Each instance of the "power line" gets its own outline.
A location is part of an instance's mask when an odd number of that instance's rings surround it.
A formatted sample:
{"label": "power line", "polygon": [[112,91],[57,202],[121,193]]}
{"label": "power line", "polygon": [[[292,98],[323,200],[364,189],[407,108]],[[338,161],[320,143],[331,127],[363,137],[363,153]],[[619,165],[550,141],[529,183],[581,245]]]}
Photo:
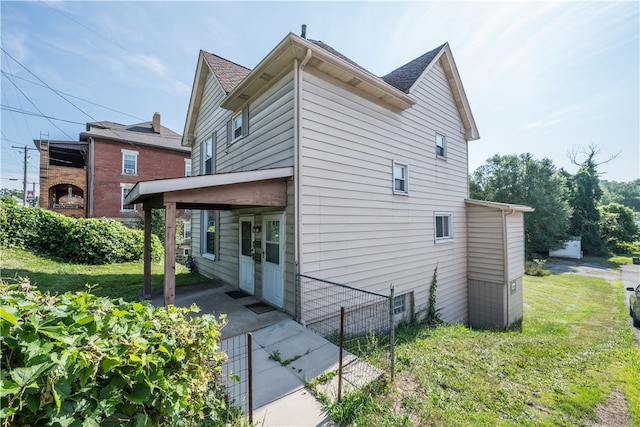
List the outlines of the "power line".
{"label": "power line", "polygon": [[[145,119],[136,116],[128,113],[123,112],[119,110],[105,106],[101,104],[85,99],[76,96],[60,90],[56,90],[57,92],[69,97],[73,98],[92,105],[97,106],[101,108],[136,119],[136,120],[145,121]],[[6,73],[16,79],[22,80],[28,83],[38,86],[47,88],[48,86],[25,78],[11,73]]]}
{"label": "power line", "polygon": [[10,54],[0,45],[0,50],[5,53],[5,54],[19,65],[30,74],[52,91],[63,99],[79,111],[87,116],[94,121],[98,121],[96,119],[76,105],[64,96],[61,93],[54,89],[41,79],[24,65]]}
{"label": "power line", "polygon": [[[11,118],[16,128],[21,139],[23,138],[22,131],[21,133],[20,128],[17,124],[15,117],[11,114]],[[25,124],[26,129],[29,129],[29,125],[26,119],[27,118],[23,116],[23,117]],[[16,96],[17,101],[20,106],[22,109],[22,105],[20,97]],[[6,60],[6,62],[10,72],[11,70],[11,66],[10,61]],[[2,91],[2,96],[6,98],[6,94],[5,91]],[[16,95],[17,95],[17,91],[16,90]]]}
{"label": "power line", "polygon": [[[11,78],[7,76],[5,72],[0,70],[1,73],[7,77],[7,80],[14,85],[14,86],[32,105],[44,118],[48,118],[47,117],[31,100],[17,85]],[[61,128],[52,121],[48,119],[50,123],[68,137],[70,139],[74,139],[70,136]]]}
{"label": "power line", "polygon": [[37,113],[24,110],[9,106],[8,105],[0,104],[0,108],[3,110],[16,113],[43,118],[50,120],[54,120],[74,124],[85,125],[85,123],[69,120],[48,116],[41,113]]}

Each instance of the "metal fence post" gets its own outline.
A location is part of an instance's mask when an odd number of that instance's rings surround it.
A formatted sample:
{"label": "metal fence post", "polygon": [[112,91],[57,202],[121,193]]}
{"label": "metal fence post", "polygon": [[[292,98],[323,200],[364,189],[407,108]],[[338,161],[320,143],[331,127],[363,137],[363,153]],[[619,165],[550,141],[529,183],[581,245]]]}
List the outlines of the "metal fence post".
{"label": "metal fence post", "polygon": [[390,286],[389,308],[390,328],[390,373],[391,383],[394,379],[395,369],[395,333],[394,310],[394,305],[395,299],[394,290],[394,286],[392,283]]}
{"label": "metal fence post", "polygon": [[252,363],[252,333],[247,333],[247,346],[248,356],[247,360],[248,368],[248,401],[249,423],[253,426],[253,386]]}
{"label": "metal fence post", "polygon": [[344,332],[344,315],[345,311],[344,307],[341,307],[340,312],[340,324],[339,347],[339,365],[338,376],[339,374],[338,383],[338,395],[337,399],[338,403],[341,399],[342,391],[343,363],[343,354]]}

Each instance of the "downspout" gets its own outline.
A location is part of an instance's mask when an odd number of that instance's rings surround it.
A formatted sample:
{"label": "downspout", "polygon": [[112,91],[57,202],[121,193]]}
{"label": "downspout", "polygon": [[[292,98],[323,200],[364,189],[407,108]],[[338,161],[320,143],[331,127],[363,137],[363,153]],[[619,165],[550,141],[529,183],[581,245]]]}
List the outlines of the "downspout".
{"label": "downspout", "polygon": [[507,212],[503,210],[502,213],[503,242],[503,254],[504,276],[504,280],[506,291],[506,323],[505,327],[508,327],[509,323],[509,308],[510,292],[509,273],[508,248],[507,225],[507,221],[506,216],[514,213],[513,209]]}
{"label": "downspout", "polygon": [[[295,216],[295,239],[294,248],[296,260],[296,274],[304,271],[301,261],[301,217],[301,171],[301,140],[300,136],[301,132],[301,114],[302,108],[301,103],[303,80],[302,75],[303,69],[311,57],[312,53],[311,49],[307,49],[306,55],[301,62],[296,58],[294,62],[294,89],[295,93],[294,100],[294,113],[295,117],[294,132],[294,181]],[[301,295],[296,295],[296,320],[303,324],[302,313],[298,310],[301,306]],[[300,291],[297,285],[295,290]]]}

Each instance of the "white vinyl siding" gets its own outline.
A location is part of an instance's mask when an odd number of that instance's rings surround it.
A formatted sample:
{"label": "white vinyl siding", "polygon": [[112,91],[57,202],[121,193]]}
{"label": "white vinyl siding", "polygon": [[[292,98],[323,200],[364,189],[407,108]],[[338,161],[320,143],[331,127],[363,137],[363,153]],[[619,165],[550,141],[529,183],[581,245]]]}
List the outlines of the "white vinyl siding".
{"label": "white vinyl siding", "polygon": [[[445,321],[466,321],[467,314],[466,297],[466,224],[464,220],[456,222],[456,239],[447,245],[435,245],[434,213],[443,211],[462,219],[466,217],[464,200],[467,196],[467,147],[462,124],[442,67],[437,63],[415,88],[411,95],[419,103],[402,112],[393,111],[373,99],[363,96],[349,85],[340,83],[308,67],[304,73],[304,97],[302,101],[301,162],[300,168],[302,189],[301,224],[302,271],[306,274],[388,295],[390,283],[394,284],[397,294],[414,291],[416,313],[427,305],[429,284],[435,267],[438,266],[437,304]],[[411,197],[399,198],[389,191],[390,179],[389,165],[400,153],[411,160]],[[428,138],[431,142],[437,129],[447,133],[448,139],[448,162],[436,161],[432,144],[424,144]]]}
{"label": "white vinyl siding", "polygon": [[507,234],[507,242],[508,264],[509,269],[508,274],[508,278],[512,281],[522,277],[524,275],[525,249],[524,244],[525,240],[524,231],[524,212],[514,212],[506,216]]}
{"label": "white vinyl siding", "polygon": [[[293,166],[293,141],[294,131],[293,108],[293,71],[290,71],[255,99],[251,99],[246,107],[241,111],[247,111],[242,121],[248,132],[245,136],[231,144],[227,142],[228,123],[238,111],[232,112],[218,107],[224,96],[224,92],[213,75],[209,74],[207,77],[195,129],[196,137],[207,138],[213,134],[213,157],[212,170],[216,173],[221,173]],[[215,261],[202,257],[201,253],[196,254],[199,271],[209,277],[215,276],[229,283],[238,283],[238,212],[256,214],[256,225],[261,221],[259,214],[263,209],[252,209],[236,211],[219,211],[217,228],[219,243]],[[294,312],[294,286],[295,262],[293,246],[294,203],[292,199],[294,190],[291,190],[290,200],[285,217],[287,236],[285,275],[285,309],[289,312]],[[192,248],[202,248],[203,243],[201,215],[194,214],[192,228]],[[199,169],[193,173],[199,175],[204,174],[204,162],[201,144],[195,144],[192,154],[193,165]],[[256,295],[260,295],[260,268],[256,268]]]}
{"label": "white vinyl siding", "polygon": [[468,252],[469,278],[478,281],[496,283],[504,283],[504,259],[502,223],[502,214],[499,210],[481,206],[468,205],[467,220],[469,233],[468,242],[469,254]]}

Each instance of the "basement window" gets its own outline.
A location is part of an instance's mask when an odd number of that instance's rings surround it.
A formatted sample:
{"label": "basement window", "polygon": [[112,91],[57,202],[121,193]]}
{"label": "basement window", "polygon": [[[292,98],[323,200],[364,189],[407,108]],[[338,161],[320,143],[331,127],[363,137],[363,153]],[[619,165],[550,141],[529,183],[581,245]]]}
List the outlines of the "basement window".
{"label": "basement window", "polygon": [[394,309],[393,314],[395,315],[399,315],[405,313],[407,310],[407,301],[406,294],[402,294],[394,297]]}

